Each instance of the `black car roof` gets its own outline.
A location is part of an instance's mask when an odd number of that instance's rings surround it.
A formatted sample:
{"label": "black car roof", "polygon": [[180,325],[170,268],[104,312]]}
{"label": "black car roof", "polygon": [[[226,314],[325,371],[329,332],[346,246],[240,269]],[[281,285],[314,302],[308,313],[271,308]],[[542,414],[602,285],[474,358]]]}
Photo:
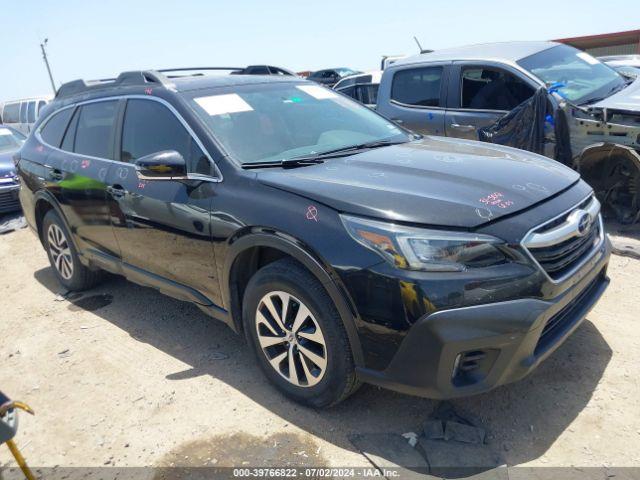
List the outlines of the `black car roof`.
{"label": "black car roof", "polygon": [[237,85],[245,85],[271,83],[304,82],[301,78],[290,76],[262,75],[241,75],[219,74],[208,75],[183,73],[187,71],[208,70],[218,71],[223,70],[233,71],[233,68],[224,68],[211,67],[199,69],[178,69],[158,71],[154,70],[122,72],[116,79],[97,80],[91,81],[77,80],[65,83],[59,88],[55,98],[56,102],[80,96],[89,96],[93,98],[114,93],[126,88],[129,90],[134,89],[163,88],[174,91],[183,92],[194,90],[218,87],[227,87]]}

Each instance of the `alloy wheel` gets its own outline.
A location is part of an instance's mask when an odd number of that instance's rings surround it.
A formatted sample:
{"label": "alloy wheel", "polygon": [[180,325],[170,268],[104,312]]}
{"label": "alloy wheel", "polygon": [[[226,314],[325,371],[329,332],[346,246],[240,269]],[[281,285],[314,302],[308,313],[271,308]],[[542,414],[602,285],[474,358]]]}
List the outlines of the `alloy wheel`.
{"label": "alloy wheel", "polygon": [[281,376],[294,385],[300,387],[311,387],[317,384],[324,376],[327,366],[327,354],[325,338],[317,321],[306,305],[291,294],[281,291],[273,291],[263,296],[258,305],[255,318],[257,337],[263,352],[270,364]]}
{"label": "alloy wheel", "polygon": [[73,261],[70,248],[69,243],[62,229],[57,224],[51,224],[48,229],[47,236],[49,248],[55,267],[64,280],[69,280],[73,275]]}

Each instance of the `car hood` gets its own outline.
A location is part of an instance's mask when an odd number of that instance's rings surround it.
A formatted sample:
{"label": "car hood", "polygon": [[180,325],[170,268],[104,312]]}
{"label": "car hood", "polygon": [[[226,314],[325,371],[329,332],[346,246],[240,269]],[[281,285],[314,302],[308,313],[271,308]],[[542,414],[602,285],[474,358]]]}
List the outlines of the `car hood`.
{"label": "car hood", "polygon": [[6,178],[4,177],[14,176],[16,171],[15,166],[13,160],[13,155],[19,150],[4,150],[0,151],[0,178]]}
{"label": "car hood", "polygon": [[567,188],[580,179],[577,173],[559,163],[536,154],[507,147],[473,141],[435,137],[427,137],[418,141],[387,147],[368,150],[348,157],[327,159],[326,163],[292,169],[263,170],[256,177],[264,184],[297,194],[347,213],[408,223],[471,228],[529,207]]}
{"label": "car hood", "polygon": [[604,99],[588,106],[592,108],[603,108],[619,110],[640,112],[640,78],[638,78],[629,85],[620,91]]}

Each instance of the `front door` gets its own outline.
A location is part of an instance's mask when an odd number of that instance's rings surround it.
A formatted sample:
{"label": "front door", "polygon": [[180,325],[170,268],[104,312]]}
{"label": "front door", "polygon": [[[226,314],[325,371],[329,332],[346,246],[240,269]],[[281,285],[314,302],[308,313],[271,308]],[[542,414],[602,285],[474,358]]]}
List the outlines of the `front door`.
{"label": "front door", "polygon": [[500,67],[477,64],[467,64],[457,63],[452,70],[449,94],[449,105],[446,116],[446,136],[478,140],[478,130],[491,125],[511,110],[532,96],[534,92],[534,88],[514,73]]}
{"label": "front door", "polygon": [[[210,172],[210,161],[195,139],[169,107],[154,97],[144,98],[131,98],[127,100],[116,144],[118,161],[110,171],[108,179],[109,204],[114,232],[121,250],[121,255],[126,275],[138,282],[155,286],[178,298],[204,303],[204,299],[193,296],[193,289],[214,302],[220,298],[210,228],[210,213],[217,183],[207,180],[205,175]],[[186,159],[190,171],[204,174],[201,181],[183,180],[145,180],[138,178],[134,162],[141,157],[166,150],[176,150]]]}

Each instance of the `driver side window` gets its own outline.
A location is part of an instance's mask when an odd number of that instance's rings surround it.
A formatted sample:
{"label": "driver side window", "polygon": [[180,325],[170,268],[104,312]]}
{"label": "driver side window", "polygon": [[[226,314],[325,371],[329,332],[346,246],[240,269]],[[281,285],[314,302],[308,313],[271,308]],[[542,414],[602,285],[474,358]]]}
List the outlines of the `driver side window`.
{"label": "driver side window", "polygon": [[463,69],[461,81],[461,107],[466,109],[507,111],[511,110],[532,96],[535,91],[529,85],[509,72],[497,68],[481,67],[468,67]]}
{"label": "driver side window", "polygon": [[120,160],[124,162],[132,162],[144,156],[166,150],[174,150],[180,153],[186,161],[189,172],[214,176],[214,171],[210,161],[191,135],[171,111],[163,105],[155,101],[138,99],[131,99],[127,101],[122,131]]}

